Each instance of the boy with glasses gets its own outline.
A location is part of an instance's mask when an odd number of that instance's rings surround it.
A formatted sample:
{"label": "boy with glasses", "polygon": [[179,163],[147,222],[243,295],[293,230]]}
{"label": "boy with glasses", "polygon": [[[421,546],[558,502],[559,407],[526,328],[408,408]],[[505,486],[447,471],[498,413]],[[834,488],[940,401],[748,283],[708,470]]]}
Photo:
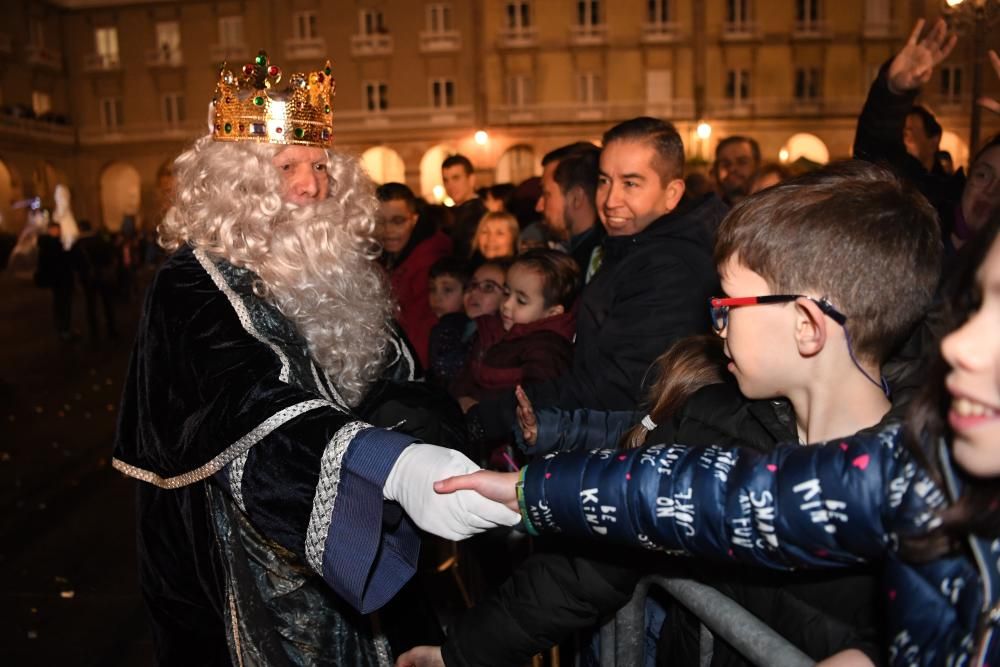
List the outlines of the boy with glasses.
{"label": "boy with glasses", "polygon": [[[674,415],[642,419],[649,432],[645,442],[748,447],[768,451],[781,441],[821,442],[881,429],[900,418],[904,396],[889,396],[881,366],[924,315],[936,287],[941,247],[935,211],[923,197],[879,167],[858,161],[836,164],[754,195],[735,207],[719,228],[714,254],[725,296],[713,297],[708,304],[716,331],[723,339],[728,369],[738,383],[738,393],[729,382],[700,388]],[[463,619],[444,647],[445,663],[473,662],[480,651],[540,650],[541,646],[518,646],[513,636],[557,637],[592,623],[629,599],[620,564],[560,555],[544,555],[511,578],[500,593]],[[728,594],[816,660],[832,656],[856,664],[880,663],[874,579],[866,569],[802,575],[743,571],[713,564],[697,570],[702,579]],[[574,449],[579,442],[601,440],[586,425],[606,427],[613,421],[588,414],[538,412],[536,459],[528,468],[548,466],[537,454],[554,449],[541,441],[556,432],[564,439],[560,449]],[[661,636],[669,639],[671,664],[689,664],[698,651],[697,624],[678,614]],[[744,664],[728,646],[716,642],[712,666]],[[465,487],[485,491],[483,476],[438,485],[441,492]],[[817,506],[816,511],[836,531],[836,506]],[[575,607],[564,609],[546,608],[544,600],[566,600],[571,589]],[[489,619],[495,645],[478,632],[478,619]],[[772,500],[754,495],[760,517],[768,516]],[[618,595],[609,595],[607,584],[617,578]],[[720,462],[718,474],[728,474]]]}

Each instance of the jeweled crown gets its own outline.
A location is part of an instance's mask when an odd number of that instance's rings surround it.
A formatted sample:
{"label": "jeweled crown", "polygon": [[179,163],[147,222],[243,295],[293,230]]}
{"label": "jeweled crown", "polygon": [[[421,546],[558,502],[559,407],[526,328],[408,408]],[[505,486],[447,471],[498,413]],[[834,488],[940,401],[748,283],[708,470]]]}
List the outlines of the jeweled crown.
{"label": "jeweled crown", "polygon": [[214,98],[213,138],[217,141],[252,141],[282,144],[296,144],[330,148],[333,138],[332,115],[332,97],[336,89],[329,60],[322,70],[305,73],[295,73],[290,76],[288,88],[280,91],[275,88],[282,78],[281,68],[270,63],[266,53],[262,49],[252,62],[242,67],[242,76],[236,77],[225,63],[221,68]]}

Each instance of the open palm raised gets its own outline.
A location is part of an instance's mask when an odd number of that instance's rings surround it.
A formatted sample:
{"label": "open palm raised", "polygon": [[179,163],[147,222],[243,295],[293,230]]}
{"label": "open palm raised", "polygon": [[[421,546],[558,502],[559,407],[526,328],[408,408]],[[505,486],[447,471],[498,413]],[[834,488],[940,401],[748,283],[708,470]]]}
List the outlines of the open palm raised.
{"label": "open palm raised", "polygon": [[890,89],[897,94],[916,89],[928,82],[932,76],[934,68],[946,59],[956,45],[957,35],[949,32],[943,19],[939,19],[921,40],[920,36],[925,24],[925,19],[918,19],[906,44],[893,60],[888,70],[888,81]]}

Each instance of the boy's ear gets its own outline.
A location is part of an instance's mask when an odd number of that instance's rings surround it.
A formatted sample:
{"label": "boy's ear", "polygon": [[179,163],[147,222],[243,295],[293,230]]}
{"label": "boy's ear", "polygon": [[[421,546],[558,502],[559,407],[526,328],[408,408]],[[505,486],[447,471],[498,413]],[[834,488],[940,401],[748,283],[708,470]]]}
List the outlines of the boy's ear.
{"label": "boy's ear", "polygon": [[820,308],[811,300],[804,298],[799,298],[795,303],[796,318],[795,325],[795,339],[800,354],[805,357],[811,357],[820,353],[826,344],[828,320]]}
{"label": "boy's ear", "polygon": [[560,304],[555,305],[550,307],[545,311],[545,317],[550,317],[563,314],[565,312],[565,308]]}

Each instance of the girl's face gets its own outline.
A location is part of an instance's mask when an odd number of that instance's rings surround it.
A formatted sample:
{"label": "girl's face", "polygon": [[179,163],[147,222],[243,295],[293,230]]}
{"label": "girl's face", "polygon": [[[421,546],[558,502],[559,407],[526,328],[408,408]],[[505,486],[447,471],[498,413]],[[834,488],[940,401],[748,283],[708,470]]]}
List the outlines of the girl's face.
{"label": "girl's face", "polygon": [[945,380],[946,388],[952,398],[948,419],[954,433],[953,450],[956,461],[968,472],[976,476],[987,477],[1000,475],[1000,334],[1000,240],[994,242],[977,275],[978,306],[962,326],[944,338],[942,342],[942,354],[951,368]]}
{"label": "girl's face", "polygon": [[507,223],[499,220],[492,220],[485,223],[479,232],[477,243],[481,254],[488,259],[510,256],[514,255],[514,238]]}
{"label": "girl's face", "polygon": [[497,312],[503,299],[503,287],[505,280],[505,273],[501,268],[491,265],[484,265],[474,272],[472,280],[466,287],[464,295],[464,303],[466,315],[472,319]]}

